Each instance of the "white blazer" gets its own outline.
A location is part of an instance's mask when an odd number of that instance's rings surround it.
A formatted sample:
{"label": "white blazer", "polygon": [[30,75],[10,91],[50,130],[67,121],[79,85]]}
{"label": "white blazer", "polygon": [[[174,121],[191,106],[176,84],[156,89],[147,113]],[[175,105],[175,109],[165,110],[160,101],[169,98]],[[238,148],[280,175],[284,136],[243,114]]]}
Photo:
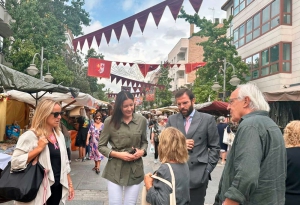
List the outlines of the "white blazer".
{"label": "white blazer", "polygon": [[[15,170],[16,169],[24,170],[27,166],[28,153],[35,148],[38,144],[38,139],[33,131],[29,130],[21,135],[18,140],[17,144],[12,156],[11,164],[11,168]],[[54,176],[51,164],[50,157],[50,153],[47,145],[40,154],[39,157],[39,162],[48,172],[48,183],[42,182],[36,197],[33,201],[25,203],[16,201],[15,205],[42,205],[44,202],[44,195],[47,201],[51,194],[50,186],[54,184]],[[67,174],[71,171],[68,158],[67,153],[64,136],[60,131],[59,136],[54,132],[56,136],[60,149],[61,159],[61,165],[60,182],[63,186],[62,193],[62,197],[61,201],[65,204],[65,202],[68,196],[68,185]],[[44,186],[46,186],[46,192],[44,192]]]}

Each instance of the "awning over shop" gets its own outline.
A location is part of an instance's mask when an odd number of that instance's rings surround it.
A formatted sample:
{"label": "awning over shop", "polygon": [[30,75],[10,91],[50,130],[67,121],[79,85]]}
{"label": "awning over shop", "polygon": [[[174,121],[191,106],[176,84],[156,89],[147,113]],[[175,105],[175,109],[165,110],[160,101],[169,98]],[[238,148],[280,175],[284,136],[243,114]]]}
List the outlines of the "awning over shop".
{"label": "awning over shop", "polygon": [[228,109],[227,111],[228,103],[226,102],[219,101],[216,101],[212,102],[208,102],[200,104],[195,104],[194,108],[198,111],[201,112],[203,112],[218,116],[222,115],[223,116],[227,116],[229,113]]}
{"label": "awning over shop", "polygon": [[286,89],[275,92],[264,92],[265,97],[268,102],[285,101],[300,101],[300,86],[296,86],[294,87],[286,88]]}
{"label": "awning over shop", "polygon": [[28,93],[36,93],[42,91],[51,92],[66,93],[70,92],[71,93],[73,97],[77,97],[79,93],[79,90],[75,88],[64,87],[64,86],[48,83],[44,81],[25,74],[21,72],[12,69],[8,67],[1,64],[0,65],[0,85],[1,87],[2,85],[5,90],[16,90]]}

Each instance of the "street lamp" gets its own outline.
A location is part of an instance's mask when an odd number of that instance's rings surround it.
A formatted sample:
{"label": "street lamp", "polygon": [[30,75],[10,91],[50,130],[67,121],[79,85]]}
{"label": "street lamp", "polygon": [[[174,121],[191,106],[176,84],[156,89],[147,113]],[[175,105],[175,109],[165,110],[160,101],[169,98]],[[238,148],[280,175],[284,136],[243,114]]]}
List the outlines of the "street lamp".
{"label": "street lamp", "polygon": [[[50,72],[49,71],[49,64],[47,59],[43,57],[44,49],[44,47],[42,47],[41,50],[41,54],[37,53],[34,54],[33,61],[30,65],[26,70],[26,72],[30,75],[35,76],[39,71],[34,63],[35,58],[38,54],[40,57],[41,62],[40,73],[40,79],[45,81],[49,83],[53,81],[54,78],[52,77]],[[44,77],[43,74],[43,64],[45,60],[47,60],[48,70],[48,71]]]}
{"label": "street lamp", "polygon": [[[220,69],[223,73],[223,95],[222,100],[225,101],[226,87],[226,74],[227,64],[230,64],[233,68],[233,73],[232,77],[229,82],[232,86],[237,86],[240,82],[241,81],[237,76],[235,73],[235,69],[234,65],[226,61],[226,57],[224,60],[224,69],[220,68]],[[221,87],[217,81],[217,77],[215,82],[213,86],[211,87],[214,91],[218,91]]]}

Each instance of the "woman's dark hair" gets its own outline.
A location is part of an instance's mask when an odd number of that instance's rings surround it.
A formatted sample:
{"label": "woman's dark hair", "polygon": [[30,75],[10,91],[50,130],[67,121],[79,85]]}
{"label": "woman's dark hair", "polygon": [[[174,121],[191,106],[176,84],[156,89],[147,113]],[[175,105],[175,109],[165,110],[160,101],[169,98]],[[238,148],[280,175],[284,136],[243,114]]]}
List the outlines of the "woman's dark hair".
{"label": "woman's dark hair", "polygon": [[101,117],[102,119],[102,114],[99,112],[95,113],[93,120],[94,118],[94,120],[98,117],[100,117],[101,123],[102,121]]}
{"label": "woman's dark hair", "polygon": [[126,91],[122,91],[118,93],[116,99],[113,111],[113,115],[112,113],[110,124],[112,123],[114,125],[115,129],[119,129],[120,128],[121,120],[123,116],[123,114],[121,109],[122,105],[125,100],[130,99],[134,101],[134,97],[130,92]]}

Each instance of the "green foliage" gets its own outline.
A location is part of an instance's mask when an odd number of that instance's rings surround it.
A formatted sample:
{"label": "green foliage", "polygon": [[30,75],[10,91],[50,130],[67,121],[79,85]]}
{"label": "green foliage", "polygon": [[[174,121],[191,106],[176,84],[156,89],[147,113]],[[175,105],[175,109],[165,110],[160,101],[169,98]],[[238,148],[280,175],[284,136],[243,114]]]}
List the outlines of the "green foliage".
{"label": "green foliage", "polygon": [[227,20],[224,21],[222,27],[218,26],[218,23],[213,23],[205,18],[200,18],[198,14],[189,15],[181,8],[180,14],[178,18],[183,18],[188,22],[195,25],[196,27],[201,28],[199,32],[192,34],[195,36],[205,37],[209,39],[196,45],[203,46],[204,54],[204,62],[207,62],[206,66],[197,70],[196,73],[197,78],[196,79],[193,88],[193,92],[195,93],[196,99],[198,103],[206,102],[210,95],[211,100],[216,99],[217,93],[210,88],[215,80],[215,76],[217,75],[217,79],[220,85],[223,87],[223,73],[220,68],[224,69],[224,58],[229,63],[226,63],[226,91],[233,91],[235,88],[228,83],[233,73],[232,63],[236,69],[235,73],[240,80],[241,78],[241,83],[245,83],[245,76],[249,75],[249,71],[247,66],[242,60],[240,56],[237,56],[238,54],[235,47],[232,43],[232,38],[226,37],[227,31],[230,27],[232,19],[232,16]]}
{"label": "green foliage", "polygon": [[[65,36],[66,28],[72,29],[73,34],[78,35],[82,33],[81,25],[89,25],[90,20],[88,13],[82,9],[84,2],[83,0],[72,0],[70,4],[66,4],[70,0],[28,0],[24,1],[14,0],[6,0],[6,7],[13,20],[10,24],[13,32],[13,41],[5,40],[5,46],[4,50],[6,61],[11,62],[14,69],[25,73],[25,71],[32,61],[34,54],[37,53],[41,54],[41,48],[44,47],[44,51],[43,58],[48,59],[44,61],[43,71],[44,75],[48,70],[48,64],[49,66],[49,70],[54,79],[54,83],[61,83],[65,86],[69,86],[72,85],[75,78],[74,63],[69,63],[65,57],[66,49],[66,38]],[[37,68],[40,68],[41,61],[39,55],[37,55],[34,62]],[[78,58],[76,62],[82,62]],[[39,74],[35,77],[39,78]]]}
{"label": "green foliage", "polygon": [[174,79],[168,77],[168,72],[170,68],[170,65],[168,64],[161,64],[160,66],[159,73],[160,73],[157,84],[159,85],[163,85],[166,87],[162,90],[161,90],[158,88],[156,88],[155,97],[158,105],[160,103],[162,104],[158,106],[161,107],[170,106],[172,103],[171,99],[172,97],[172,92],[168,90],[171,88],[170,82]]}

